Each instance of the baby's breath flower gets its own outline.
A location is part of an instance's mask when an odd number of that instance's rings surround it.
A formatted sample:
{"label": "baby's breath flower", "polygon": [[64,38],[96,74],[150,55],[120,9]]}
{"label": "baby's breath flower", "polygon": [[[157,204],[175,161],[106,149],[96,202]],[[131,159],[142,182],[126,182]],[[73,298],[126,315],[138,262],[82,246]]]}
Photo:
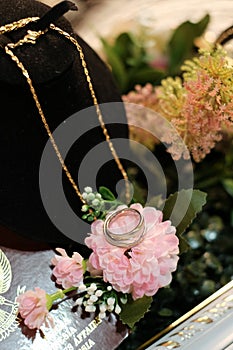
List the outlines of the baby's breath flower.
{"label": "baby's breath flower", "polygon": [[94,312],[96,311],[96,306],[94,305],[86,305],[85,310],[87,312],[91,312],[89,313]]}
{"label": "baby's breath flower", "polygon": [[80,284],[78,288],[78,292],[80,293],[85,292],[87,288],[85,284]]}
{"label": "baby's breath flower", "polygon": [[110,306],[115,304],[115,298],[111,297],[110,296],[107,300],[107,305],[109,305]]}
{"label": "baby's breath flower", "polygon": [[110,305],[107,307],[107,311],[112,312],[114,309],[114,305]]}
{"label": "baby's breath flower", "polygon": [[99,299],[98,298],[96,295],[91,295],[90,297],[90,301],[95,302]]}
{"label": "baby's breath flower", "polygon": [[88,205],[83,205],[81,209],[82,212],[87,212],[89,208]]}
{"label": "baby's breath flower", "polygon": [[75,301],[74,306],[78,306],[76,305],[81,306],[83,303],[84,298],[82,297],[79,298]]}
{"label": "baby's breath flower", "polygon": [[84,193],[85,191],[88,195],[88,193],[92,193],[92,191],[93,191],[91,187],[87,186],[84,188]]}
{"label": "baby's breath flower", "polygon": [[87,293],[90,295],[94,294],[97,289],[97,287],[95,283],[92,283],[87,289]]}
{"label": "baby's breath flower", "polygon": [[127,302],[127,295],[123,296],[120,298],[120,300],[122,304],[126,304]]}
{"label": "baby's breath flower", "polygon": [[116,314],[120,314],[121,310],[121,308],[118,303],[115,307],[115,312]]}
{"label": "baby's breath flower", "polygon": [[104,312],[100,312],[98,315],[98,316],[100,319],[104,319],[106,317],[106,313]]}
{"label": "baby's breath flower", "polygon": [[99,289],[99,290],[96,291],[95,294],[97,297],[101,297],[103,295],[103,291]]}
{"label": "baby's breath flower", "polygon": [[83,205],[81,210],[85,213],[82,217],[83,219],[89,221],[87,222],[91,222],[100,217],[102,212],[104,212],[104,201],[101,194],[97,192],[93,192],[92,188],[90,187],[85,187],[82,196],[85,201],[85,204]]}
{"label": "baby's breath flower", "polygon": [[93,305],[94,304],[92,300],[89,298],[87,301],[87,305]]}
{"label": "baby's breath flower", "polygon": [[82,194],[83,199],[86,200],[87,196],[87,194],[88,193],[84,192]]}
{"label": "baby's breath flower", "polygon": [[86,199],[89,203],[90,202],[94,200],[95,198],[95,197],[94,193],[88,193]]}
{"label": "baby's breath flower", "polygon": [[108,286],[107,289],[107,291],[111,291],[112,290],[112,286]]}
{"label": "baby's breath flower", "polygon": [[101,313],[104,313],[107,309],[107,305],[103,303],[99,305],[99,309]]}
{"label": "baby's breath flower", "polygon": [[94,290],[95,292],[97,289],[97,285],[95,283],[91,283],[90,288]]}
{"label": "baby's breath flower", "polygon": [[91,205],[94,207],[98,207],[100,205],[100,201],[99,200],[95,198],[96,199],[92,200]]}

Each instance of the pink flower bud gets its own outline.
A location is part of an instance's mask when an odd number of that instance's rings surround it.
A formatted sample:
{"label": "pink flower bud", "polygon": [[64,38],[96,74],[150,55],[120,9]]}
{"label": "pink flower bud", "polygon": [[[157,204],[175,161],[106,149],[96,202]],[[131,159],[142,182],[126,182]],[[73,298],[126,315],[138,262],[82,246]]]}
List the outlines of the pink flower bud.
{"label": "pink flower bud", "polygon": [[49,297],[44,290],[40,289],[41,288],[36,287],[34,291],[30,290],[18,296],[16,300],[19,304],[19,310],[20,316],[24,319],[24,323],[31,329],[38,329],[45,323],[46,327],[53,326],[53,322],[48,309],[47,304],[49,304]]}
{"label": "pink flower bud", "polygon": [[64,249],[58,247],[56,250],[62,255],[56,255],[50,262],[55,266],[53,270],[53,274],[56,278],[56,282],[66,289],[72,287],[76,287],[80,285],[83,281],[83,275],[85,271],[85,263],[83,257],[77,252],[73,253],[72,257],[68,256]]}

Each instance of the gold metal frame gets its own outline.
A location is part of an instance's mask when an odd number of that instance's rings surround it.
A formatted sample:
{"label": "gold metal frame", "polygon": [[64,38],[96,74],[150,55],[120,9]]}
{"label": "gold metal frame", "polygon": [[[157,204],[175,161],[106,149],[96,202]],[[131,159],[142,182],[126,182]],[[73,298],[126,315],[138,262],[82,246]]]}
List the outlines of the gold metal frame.
{"label": "gold metal frame", "polygon": [[146,349],[156,341],[178,326],[204,308],[228,291],[233,288],[233,280],[232,280],[224,286],[210,296],[202,302],[192,309],[186,313],[163,330],[158,333],[146,342],[140,346],[137,350],[144,350]]}

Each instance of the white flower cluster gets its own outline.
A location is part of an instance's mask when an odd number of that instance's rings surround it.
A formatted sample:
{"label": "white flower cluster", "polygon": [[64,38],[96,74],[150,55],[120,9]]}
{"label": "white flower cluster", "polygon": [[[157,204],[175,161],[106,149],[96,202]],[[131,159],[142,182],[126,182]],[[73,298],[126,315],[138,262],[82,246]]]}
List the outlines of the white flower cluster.
{"label": "white flower cluster", "polygon": [[101,194],[97,192],[93,192],[93,190],[90,186],[84,188],[84,192],[82,194],[83,199],[85,200],[87,204],[85,204],[82,206],[82,210],[83,212],[87,212],[89,208],[89,206],[95,209],[98,209],[102,207],[103,201]]}
{"label": "white flower cluster", "polygon": [[82,294],[86,292],[83,296],[79,297],[75,302],[74,306],[84,306],[85,311],[90,313],[94,312],[99,311],[98,317],[101,319],[105,318],[107,312],[115,312],[116,314],[120,314],[121,308],[118,303],[117,298],[113,296],[116,293],[111,293],[112,287],[108,285],[107,290],[98,289],[96,283],[91,283],[91,285],[87,287],[83,284],[78,287],[78,293]]}

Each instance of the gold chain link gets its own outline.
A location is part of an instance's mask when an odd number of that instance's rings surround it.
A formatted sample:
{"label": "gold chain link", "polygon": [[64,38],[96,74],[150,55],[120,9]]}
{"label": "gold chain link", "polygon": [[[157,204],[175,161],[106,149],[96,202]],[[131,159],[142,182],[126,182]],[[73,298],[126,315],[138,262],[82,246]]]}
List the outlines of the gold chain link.
{"label": "gold chain link", "polygon": [[119,158],[111,140],[104,122],[102,114],[98,103],[92,83],[90,76],[85,59],[83,51],[81,47],[75,38],[74,38],[68,33],[55,26],[56,25],[50,24],[50,28],[56,31],[72,42],[76,47],[79,53],[82,64],[86,78],[93,101],[101,128],[108,144],[113,157],[125,181],[126,187],[127,200],[129,200],[129,186],[128,177],[126,172]]}
{"label": "gold chain link", "polygon": [[[61,154],[54,138],[48,124],[31,79],[29,73],[17,56],[13,52],[12,50],[17,47],[24,44],[35,44],[37,39],[48,31],[47,29],[43,31],[28,31],[24,38],[15,43],[10,43],[5,46],[5,51],[16,64],[26,79],[39,114],[59,161],[68,179],[82,203],[86,203],[78,187],[68,169]],[[103,118],[95,93],[85,59],[83,51],[77,40],[68,33],[50,23],[50,29],[54,30],[74,44],[79,53],[81,62],[89,89],[96,111],[100,125],[112,155],[125,181],[126,193],[126,201],[129,202],[130,196],[130,191],[128,177],[126,172],[119,158],[111,140],[104,122]],[[0,27],[0,34],[26,26],[30,22],[38,20],[37,16],[36,17],[26,18]]]}
{"label": "gold chain link", "polygon": [[24,27],[30,23],[33,22],[37,21],[40,18],[38,17],[29,17],[27,18],[21,19],[17,21],[1,26],[0,27],[0,34],[4,34],[4,33],[13,31]]}
{"label": "gold chain link", "polygon": [[22,63],[23,62],[20,62],[18,58],[7,45],[5,48],[6,52],[17,65],[21,70],[23,75],[25,76],[37,108],[42,121],[54,149],[63,169],[66,174],[67,177],[74,189],[76,193],[79,197],[81,201],[85,204],[85,200],[82,197],[82,195],[78,188],[69,171],[65,164],[54,138],[47,122],[40,103],[37,95],[28,72]]}

